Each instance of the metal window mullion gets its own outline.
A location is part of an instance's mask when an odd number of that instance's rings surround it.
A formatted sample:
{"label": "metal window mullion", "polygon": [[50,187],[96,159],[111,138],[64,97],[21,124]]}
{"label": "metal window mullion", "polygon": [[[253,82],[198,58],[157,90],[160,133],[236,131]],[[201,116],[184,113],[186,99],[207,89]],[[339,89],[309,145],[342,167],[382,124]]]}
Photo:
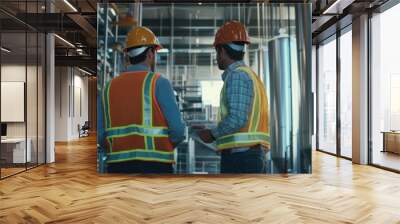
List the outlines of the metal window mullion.
{"label": "metal window mullion", "polygon": [[[44,164],[48,163],[47,162],[47,117],[47,72],[47,52],[48,34],[46,31],[44,34],[44,54],[45,54],[43,58],[44,58],[44,91],[45,89],[44,96],[44,137],[43,135],[44,143]],[[46,2],[45,5],[45,13],[47,13],[49,3]],[[43,68],[42,70],[42,78],[43,76]],[[61,92],[61,87],[60,90]]]}
{"label": "metal window mullion", "polygon": [[[25,95],[24,104],[24,110],[25,130],[25,170],[27,170],[27,146],[28,148],[27,135],[28,130],[27,127],[28,123],[27,116],[27,85],[28,77],[27,79],[28,67],[28,27],[26,23],[25,28],[25,85],[24,92],[25,90],[24,97]],[[25,2],[25,21],[27,21],[27,0]]]}
{"label": "metal window mullion", "polygon": [[371,97],[372,91],[372,65],[371,61],[372,53],[372,28],[371,30],[372,24],[371,22],[372,18],[372,12],[370,11],[368,12],[367,29],[367,44],[368,48],[367,51],[368,51],[367,56],[367,67],[368,65],[367,74],[367,81],[368,85],[367,90],[368,93],[367,98],[367,109],[368,107],[367,116],[368,122],[367,126],[368,128],[367,132],[368,138],[367,136],[368,144],[368,157],[367,155],[368,164],[373,164],[373,155],[372,134],[372,95]]}
{"label": "metal window mullion", "polygon": [[316,95],[316,115],[316,148],[318,151],[319,147],[319,44],[317,44],[316,47],[316,73],[315,71],[316,77],[315,76],[316,83],[316,87],[315,91]]}
{"label": "metal window mullion", "polygon": [[341,70],[340,49],[340,40],[341,32],[339,28],[340,27],[337,27],[336,38],[336,152],[337,156],[341,157],[341,87],[340,89],[341,83]]}
{"label": "metal window mullion", "polygon": [[[39,80],[39,72],[38,68],[39,64],[39,32],[36,32],[36,166],[40,165],[39,164]],[[36,3],[36,12],[39,13],[38,7],[39,1],[37,0]]]}

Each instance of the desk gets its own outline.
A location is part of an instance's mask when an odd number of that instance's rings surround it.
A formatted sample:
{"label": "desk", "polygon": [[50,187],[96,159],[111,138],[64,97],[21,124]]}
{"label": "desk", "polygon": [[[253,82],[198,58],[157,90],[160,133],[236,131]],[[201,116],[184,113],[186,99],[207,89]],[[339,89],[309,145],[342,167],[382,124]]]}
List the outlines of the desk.
{"label": "desk", "polygon": [[25,138],[8,138],[4,139],[1,139],[2,150],[1,154],[2,158],[6,160],[6,163],[22,163],[31,162],[31,145],[32,143],[30,138],[26,139],[28,143],[25,152]]}
{"label": "desk", "polygon": [[400,131],[393,132],[389,131],[391,132],[382,132],[383,134],[383,152],[390,152],[398,154],[400,154]]}

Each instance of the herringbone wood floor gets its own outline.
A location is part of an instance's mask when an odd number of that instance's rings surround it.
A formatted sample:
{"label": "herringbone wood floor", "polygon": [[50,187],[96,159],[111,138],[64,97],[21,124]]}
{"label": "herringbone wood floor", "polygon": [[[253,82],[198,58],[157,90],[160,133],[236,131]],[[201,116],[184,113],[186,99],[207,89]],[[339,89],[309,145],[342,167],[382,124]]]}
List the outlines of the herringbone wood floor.
{"label": "herringbone wood floor", "polygon": [[275,176],[193,176],[189,177],[171,176],[146,176],[98,175],[95,170],[96,150],[94,137],[79,141],[57,145],[57,163],[43,166],[19,175],[0,181],[0,223],[174,223],[337,223],[400,223],[400,175],[371,167],[354,165],[350,162],[317,152],[313,154],[313,175]]}

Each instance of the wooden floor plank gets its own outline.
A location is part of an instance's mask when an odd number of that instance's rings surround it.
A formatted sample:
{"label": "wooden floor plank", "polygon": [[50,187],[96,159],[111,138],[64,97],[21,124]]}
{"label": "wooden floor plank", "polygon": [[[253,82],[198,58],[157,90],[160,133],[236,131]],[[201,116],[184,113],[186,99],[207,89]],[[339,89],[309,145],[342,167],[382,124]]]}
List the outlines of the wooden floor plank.
{"label": "wooden floor plank", "polygon": [[153,176],[101,175],[96,174],[96,145],[94,136],[69,143],[56,144],[56,163],[40,167],[0,181],[0,223],[212,223],[400,223],[400,175],[368,166],[355,165],[348,161],[318,152],[313,152],[313,175],[273,175],[269,176],[251,175],[199,176]]}

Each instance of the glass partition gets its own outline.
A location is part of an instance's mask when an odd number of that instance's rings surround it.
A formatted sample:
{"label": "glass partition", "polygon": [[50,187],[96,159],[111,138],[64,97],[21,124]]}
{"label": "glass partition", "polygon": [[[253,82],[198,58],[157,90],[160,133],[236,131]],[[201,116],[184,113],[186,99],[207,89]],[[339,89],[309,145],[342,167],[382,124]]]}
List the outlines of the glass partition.
{"label": "glass partition", "polygon": [[10,7],[18,11],[17,15],[8,14],[3,11],[0,14],[0,44],[1,50],[0,65],[1,69],[0,78],[1,84],[0,88],[1,92],[0,106],[1,114],[1,132],[0,157],[0,178],[4,178],[37,166],[45,162],[45,79],[44,71],[45,59],[45,37],[43,33],[23,21],[26,21],[27,13],[37,13],[43,11],[42,6],[45,1],[26,2],[28,1],[2,1],[2,6]]}
{"label": "glass partition", "polygon": [[340,123],[341,121],[340,130],[340,144],[341,142],[340,151],[341,155],[348,158],[352,158],[352,36],[351,27],[352,26],[348,27],[340,37]]}
{"label": "glass partition", "polygon": [[337,149],[336,136],[337,131],[336,116],[336,95],[337,91],[336,82],[337,78],[336,67],[336,36],[334,36],[320,45],[318,49],[318,97],[318,149],[324,151],[335,154]]}
{"label": "glass partition", "polygon": [[398,53],[400,49],[398,42],[400,35],[399,29],[393,29],[397,24],[400,18],[400,5],[397,5],[384,12],[373,16],[371,20],[372,37],[371,56],[372,73],[371,76],[371,119],[372,155],[372,164],[399,171],[400,167],[400,106],[398,97],[400,94],[400,65],[398,61]]}
{"label": "glass partition", "polygon": [[17,33],[16,32],[8,33],[3,32],[1,36],[2,47],[10,50],[6,51],[2,50],[1,73],[1,118],[3,129],[1,144],[1,154],[3,163],[1,172],[3,177],[8,176],[26,170],[26,162],[30,162],[31,151],[26,149],[31,145],[27,143],[26,95],[27,87],[27,68],[26,64],[27,56],[27,36],[25,32]]}
{"label": "glass partition", "polygon": [[29,57],[28,55],[27,68],[27,97],[26,101],[27,119],[27,145],[28,157],[31,157],[27,162],[27,167],[30,168],[36,166],[38,161],[38,140],[37,136],[38,132],[38,71],[38,45],[38,34],[35,32],[28,32],[27,35],[27,40],[28,46],[27,46]]}

